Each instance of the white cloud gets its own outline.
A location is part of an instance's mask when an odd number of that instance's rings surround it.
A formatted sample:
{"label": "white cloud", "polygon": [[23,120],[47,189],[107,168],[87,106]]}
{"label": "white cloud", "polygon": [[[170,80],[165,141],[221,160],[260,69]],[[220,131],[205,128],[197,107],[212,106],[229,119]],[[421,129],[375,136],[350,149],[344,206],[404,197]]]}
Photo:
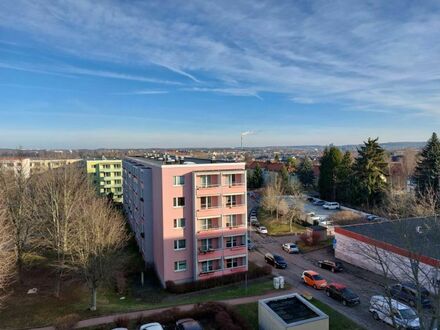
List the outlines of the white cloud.
{"label": "white cloud", "polygon": [[[394,112],[409,111],[440,116],[440,92],[440,12],[439,3],[427,1],[415,7],[407,7],[399,1],[383,2],[334,2],[318,1],[308,2],[244,1],[206,2],[201,0],[182,3],[177,6],[159,1],[139,2],[101,2],[85,1],[63,2],[31,2],[19,0],[0,3],[0,27],[27,33],[40,43],[87,59],[108,61],[138,66],[159,65],[189,79],[187,90],[258,97],[265,92],[283,93],[297,102],[309,104],[314,102],[339,103],[354,108],[376,108]],[[60,73],[154,82],[154,78],[97,70],[65,68]],[[191,88],[195,82],[198,88]]]}

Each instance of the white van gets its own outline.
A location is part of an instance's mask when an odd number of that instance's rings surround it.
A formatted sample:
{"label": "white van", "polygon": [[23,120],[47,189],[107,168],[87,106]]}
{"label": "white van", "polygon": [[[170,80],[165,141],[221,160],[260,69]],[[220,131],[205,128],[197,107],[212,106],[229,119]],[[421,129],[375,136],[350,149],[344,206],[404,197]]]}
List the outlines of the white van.
{"label": "white van", "polygon": [[[397,328],[400,329],[420,329],[420,324],[419,319],[416,314],[412,308],[396,300],[392,299],[383,296],[377,295],[379,296],[372,296],[370,300],[370,305],[369,310],[372,314],[374,319],[378,321],[382,321],[392,326],[393,326],[393,317]],[[391,311],[389,310],[391,305]]]}
{"label": "white van", "polygon": [[339,203],[335,202],[328,202],[323,205],[323,208],[331,210],[339,209],[340,207]]}

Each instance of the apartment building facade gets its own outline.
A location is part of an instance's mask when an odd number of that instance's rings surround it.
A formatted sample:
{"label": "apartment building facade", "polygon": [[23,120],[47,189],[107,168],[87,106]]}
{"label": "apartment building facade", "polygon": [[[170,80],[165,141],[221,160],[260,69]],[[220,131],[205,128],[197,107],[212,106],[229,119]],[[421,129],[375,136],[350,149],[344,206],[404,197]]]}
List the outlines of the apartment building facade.
{"label": "apartment building facade", "polygon": [[123,199],[123,191],[122,160],[118,159],[95,159],[93,160],[85,160],[85,164],[87,172],[98,194],[105,196],[111,194],[113,195],[113,202],[122,203]]}
{"label": "apartment building facade", "polygon": [[65,166],[67,166],[73,164],[78,163],[83,160],[81,159],[30,159],[30,175],[31,175],[44,172],[53,169],[59,168]]}
{"label": "apartment building facade", "polygon": [[13,171],[16,175],[19,173],[24,174],[22,175],[26,178],[30,176],[30,159],[28,158],[12,158],[9,157],[5,158],[0,158],[0,169],[7,171]]}
{"label": "apartment building facade", "polygon": [[163,286],[169,281],[179,283],[202,280],[248,270],[247,232],[247,197],[245,163],[212,162],[208,160],[190,159],[171,162],[155,159],[131,157],[123,160],[124,206],[128,221],[134,233],[145,262],[153,266]]}

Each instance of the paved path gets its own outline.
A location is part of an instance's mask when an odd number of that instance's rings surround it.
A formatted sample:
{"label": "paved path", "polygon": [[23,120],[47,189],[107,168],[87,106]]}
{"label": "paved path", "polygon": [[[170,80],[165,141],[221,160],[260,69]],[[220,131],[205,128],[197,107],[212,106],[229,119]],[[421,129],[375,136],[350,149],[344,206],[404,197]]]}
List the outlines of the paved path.
{"label": "paved path", "polygon": [[[121,317],[128,318],[132,320],[140,317],[141,316],[146,317],[169,310],[172,308],[177,308],[182,311],[188,311],[192,309],[196,304],[188,304],[184,305],[170,306],[162,308],[139,311],[126,313],[120,313],[111,315],[103,316],[85,320],[80,321],[76,326],[76,328],[82,328],[112,323],[116,318]],[[231,305],[238,305],[250,303],[258,301],[258,300],[273,297],[293,293],[298,291],[294,290],[281,290],[279,291],[275,291],[265,295],[244,297],[233,299],[219,301],[217,302],[225,303]],[[36,328],[32,330],[55,330],[55,327],[45,327],[41,328]]]}

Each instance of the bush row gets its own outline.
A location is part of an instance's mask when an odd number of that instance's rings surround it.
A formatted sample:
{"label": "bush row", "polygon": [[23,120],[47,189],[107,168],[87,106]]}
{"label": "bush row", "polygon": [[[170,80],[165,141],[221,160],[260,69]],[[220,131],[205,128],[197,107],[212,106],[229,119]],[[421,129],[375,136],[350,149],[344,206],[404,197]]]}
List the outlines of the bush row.
{"label": "bush row", "polygon": [[217,277],[211,278],[204,280],[197,281],[178,284],[172,281],[166,281],[166,287],[169,292],[176,293],[185,293],[207,289],[223,285],[244,281],[247,275],[248,280],[270,275],[272,272],[272,267],[266,265],[262,267],[258,266],[253,263],[249,263],[248,271],[244,272]]}

